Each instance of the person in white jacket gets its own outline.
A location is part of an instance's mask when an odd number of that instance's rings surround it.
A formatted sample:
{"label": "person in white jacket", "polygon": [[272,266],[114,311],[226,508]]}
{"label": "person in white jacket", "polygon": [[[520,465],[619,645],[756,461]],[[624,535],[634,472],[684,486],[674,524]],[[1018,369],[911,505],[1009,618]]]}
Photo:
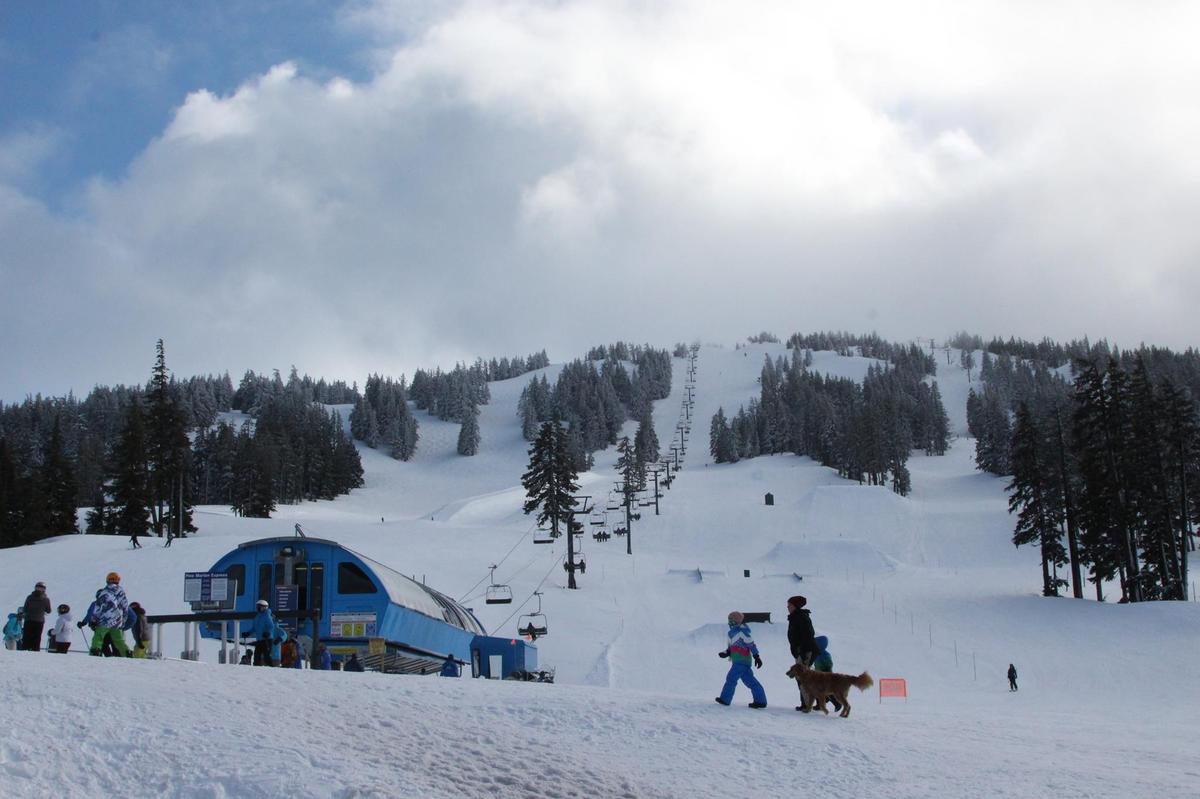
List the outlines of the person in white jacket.
{"label": "person in white jacket", "polygon": [[57,607],[58,615],[53,632],[54,640],[54,653],[68,653],[71,644],[74,629],[69,605],[62,604]]}

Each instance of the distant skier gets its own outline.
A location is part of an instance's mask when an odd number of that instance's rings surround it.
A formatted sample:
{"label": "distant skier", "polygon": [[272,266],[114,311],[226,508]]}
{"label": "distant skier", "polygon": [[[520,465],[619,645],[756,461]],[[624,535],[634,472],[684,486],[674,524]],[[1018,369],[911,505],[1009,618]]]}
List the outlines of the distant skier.
{"label": "distant skier", "polygon": [[69,605],[62,604],[57,607],[58,615],[53,632],[54,639],[53,652],[67,654],[72,642],[72,619]]}
{"label": "distant skier", "polygon": [[93,620],[96,626],[89,653],[94,656],[99,656],[105,643],[110,642],[117,654],[127,657],[131,655],[125,640],[123,631],[129,607],[125,592],[120,584],[120,574],[111,571],[106,577],[106,586],[98,592],[93,613]]}
{"label": "distant skier", "polygon": [[130,535],[130,540],[133,549],[143,548],[139,541],[139,534],[136,530]]}
{"label": "distant skier", "polygon": [[[809,610],[805,608],[807,601],[804,596],[796,595],[787,599],[788,621],[788,637],[790,650],[793,658],[811,666],[818,654],[814,630]],[[802,699],[801,704],[795,708],[802,712],[808,712],[812,703],[805,700],[803,689],[797,680]]]}
{"label": "distant skier", "polygon": [[751,690],[753,701],[748,705],[752,708],[759,709],[767,707],[767,701],[763,687],[755,677],[751,668],[751,659],[755,668],[762,668],[762,662],[748,626],[743,623],[744,617],[740,611],[732,611],[728,616],[728,647],[723,651],[718,653],[718,657],[730,659],[731,665],[720,696],[716,697],[715,702],[726,706],[730,705],[739,679]]}
{"label": "distant skier", "polygon": [[41,637],[44,629],[46,616],[51,610],[51,604],[46,592],[46,586],[44,582],[39,581],[26,599],[23,607],[24,613],[24,619],[22,649],[28,651],[39,651],[41,647]]}
{"label": "distant skier", "polygon": [[1008,668],[1007,675],[1010,686],[1010,692],[1014,692],[1018,690],[1017,681],[1017,671],[1012,663],[1010,663]]}
{"label": "distant skier", "polygon": [[447,655],[447,656],[440,670],[440,676],[445,677],[459,677],[461,673],[457,663],[452,655]]}
{"label": "distant skier", "polygon": [[271,652],[275,630],[277,625],[270,611],[269,603],[265,599],[261,599],[256,603],[257,613],[252,623],[251,632],[255,638],[253,653],[253,666],[275,666],[271,659]]}

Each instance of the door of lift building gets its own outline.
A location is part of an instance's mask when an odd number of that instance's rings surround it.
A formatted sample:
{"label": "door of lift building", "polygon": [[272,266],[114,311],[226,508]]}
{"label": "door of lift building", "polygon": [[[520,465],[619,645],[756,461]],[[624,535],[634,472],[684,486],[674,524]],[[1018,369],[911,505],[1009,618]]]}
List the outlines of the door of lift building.
{"label": "door of lift building", "polygon": [[[281,547],[276,552],[272,562],[259,562],[258,567],[258,598],[267,600],[276,610],[308,610],[323,607],[325,563],[321,561],[309,561],[304,547],[289,544]],[[312,630],[309,622],[303,621],[298,632],[316,638],[319,632]],[[294,619],[289,628],[296,632]]]}

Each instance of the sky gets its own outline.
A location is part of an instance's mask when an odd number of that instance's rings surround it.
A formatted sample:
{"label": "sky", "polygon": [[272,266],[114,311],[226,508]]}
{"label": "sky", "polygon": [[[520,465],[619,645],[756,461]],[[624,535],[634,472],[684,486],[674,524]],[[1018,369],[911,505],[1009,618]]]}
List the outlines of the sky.
{"label": "sky", "polygon": [[3,4],[0,16],[0,402],[147,378],[159,337],[177,375],[288,369],[347,380],[546,349],[555,361],[577,357],[593,344],[615,340],[735,342],[752,333],[834,329],[940,339],[956,332],[1191,346],[1198,335],[1200,219],[1200,52],[1191,41],[1200,9],[1187,2],[842,2],[401,2]]}

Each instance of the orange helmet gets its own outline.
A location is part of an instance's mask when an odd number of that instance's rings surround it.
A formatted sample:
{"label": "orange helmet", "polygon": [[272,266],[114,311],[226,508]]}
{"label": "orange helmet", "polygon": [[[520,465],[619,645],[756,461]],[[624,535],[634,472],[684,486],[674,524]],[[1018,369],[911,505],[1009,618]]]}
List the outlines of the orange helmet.
{"label": "orange helmet", "polygon": [[108,573],[106,577],[106,583],[118,583],[119,585],[121,579],[119,574],[114,571]]}

